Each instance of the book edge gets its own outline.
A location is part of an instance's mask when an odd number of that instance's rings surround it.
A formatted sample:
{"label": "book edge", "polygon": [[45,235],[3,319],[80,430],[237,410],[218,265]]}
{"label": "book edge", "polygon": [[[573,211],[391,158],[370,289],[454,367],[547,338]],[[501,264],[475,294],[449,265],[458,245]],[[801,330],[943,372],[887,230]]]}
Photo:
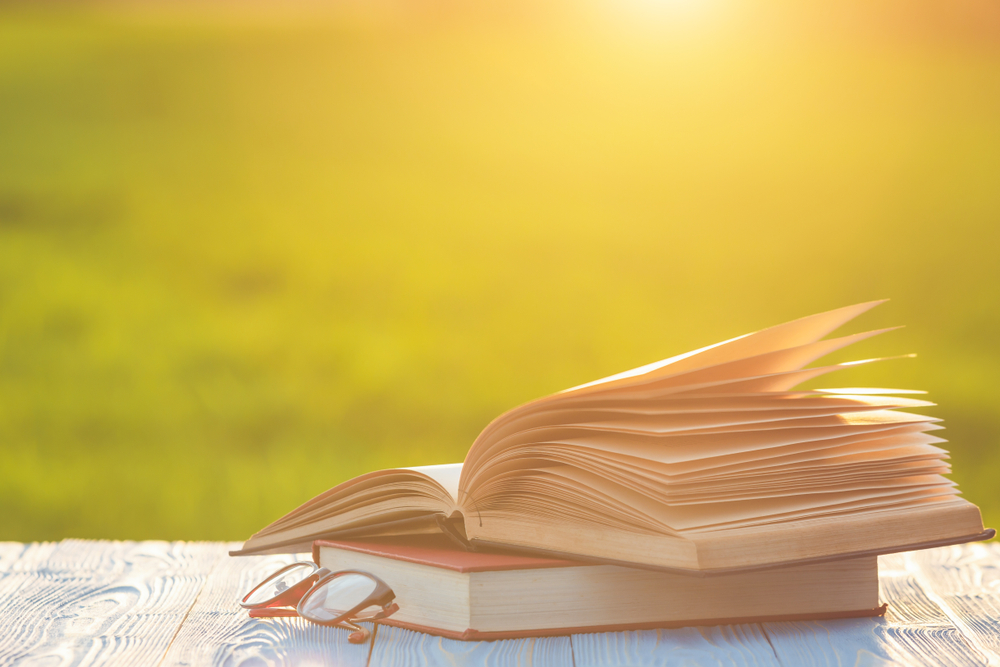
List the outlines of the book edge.
{"label": "book edge", "polygon": [[[593,565],[593,563],[581,561],[580,559],[554,558],[513,553],[496,555],[518,558],[530,557],[543,562],[528,564],[511,564],[498,567],[492,566],[480,566],[474,565],[468,566],[435,562],[417,557],[404,555],[392,552],[391,549],[383,549],[373,548],[380,546],[367,543],[355,543],[332,540],[315,540],[312,547],[313,559],[319,565],[319,550],[324,547],[368,554],[380,557],[464,573],[546,569],[570,567],[584,567]],[[476,553],[465,550],[461,553]]]}
{"label": "book edge", "polygon": [[830,562],[856,557],[875,556],[947,546],[989,540],[996,536],[996,529],[989,528],[977,534],[926,542],[909,544],[883,548],[842,553],[831,555],[741,567],[703,569],[705,570],[664,566],[573,554],[540,548],[515,546],[474,538],[469,541],[474,545],[542,555],[551,558],[574,559],[585,563],[604,564],[667,572],[698,577],[702,577],[778,568],[808,564]]}
{"label": "book edge", "polygon": [[[243,556],[309,552],[312,544],[316,539],[345,539],[371,537],[372,529],[395,530],[416,525],[435,524],[440,532],[463,548],[469,550],[469,544],[459,536],[440,512],[402,519],[364,525],[327,533],[323,538],[316,537],[296,538],[275,542],[265,546],[247,548],[247,544],[252,541],[252,537],[244,543],[242,548],[229,551],[230,556]],[[401,536],[408,534],[403,532],[396,535]]]}
{"label": "book edge", "polygon": [[688,621],[674,621],[539,629],[519,631],[480,631],[470,628],[463,631],[452,631],[421,625],[395,621],[391,618],[380,620],[378,624],[464,641],[477,641],[558,636],[586,633],[609,632],[706,626],[729,625],[766,622],[828,620],[833,619],[875,617],[885,615],[888,605],[884,603],[877,608],[825,613],[708,619],[696,619]]}

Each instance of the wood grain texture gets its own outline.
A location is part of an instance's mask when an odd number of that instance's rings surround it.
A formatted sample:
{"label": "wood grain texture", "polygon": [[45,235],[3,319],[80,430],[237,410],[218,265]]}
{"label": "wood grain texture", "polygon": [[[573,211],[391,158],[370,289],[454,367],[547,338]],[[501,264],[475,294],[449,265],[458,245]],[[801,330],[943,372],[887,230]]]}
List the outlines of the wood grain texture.
{"label": "wood grain texture", "polygon": [[[371,644],[356,645],[348,643],[348,631],[337,628],[328,628],[295,618],[253,619],[237,604],[245,593],[267,576],[284,565],[295,560],[309,560],[308,553],[299,556],[225,557],[217,564],[163,660],[162,665],[227,665],[327,665],[363,667],[367,662]],[[222,553],[239,545],[219,545]]]}
{"label": "wood grain texture", "polygon": [[7,564],[0,578],[0,665],[75,665],[158,664],[202,586],[209,570],[223,555],[216,545],[157,542],[100,542],[69,540],[53,545],[28,545],[16,560]]}
{"label": "wood grain texture", "polygon": [[890,605],[885,617],[787,623],[766,623],[762,626],[782,665],[870,665],[893,664],[979,665],[987,663],[987,657],[956,627],[943,609],[932,599],[908,566],[906,553],[879,557],[880,599]]}
{"label": "wood grain texture", "polygon": [[36,543],[28,544],[13,542],[0,542],[0,575],[10,572],[31,572],[39,568],[57,546],[57,543]]}
{"label": "wood grain texture", "polygon": [[573,667],[572,649],[569,637],[532,638],[528,639],[467,642],[439,637],[388,626],[379,626],[370,661],[370,667],[473,666],[494,667],[532,665],[548,667]]}
{"label": "wood grain texture", "polygon": [[543,665],[589,667],[604,665],[865,665],[910,664],[967,665],[1000,664],[1000,544],[976,544],[880,557],[880,597],[890,605],[886,618],[763,624],[577,635],[566,637],[485,642],[461,642],[389,627],[378,628],[371,645],[350,645],[344,630],[320,627],[297,619],[250,619],[237,603],[246,590],[294,556],[231,558],[225,552],[234,545],[217,543],[95,542],[69,540],[59,543],[25,544],[0,542],[0,665],[276,665],[401,666],[412,665]]}
{"label": "wood grain texture", "polygon": [[759,625],[755,624],[737,625],[573,635],[572,639],[576,667],[620,666],[728,665],[739,666],[780,664]]}
{"label": "wood grain texture", "polygon": [[986,656],[990,665],[1000,665],[1000,543],[987,543],[951,547],[908,553],[905,560],[908,570],[913,572],[930,596],[945,612],[954,624],[976,648]]}

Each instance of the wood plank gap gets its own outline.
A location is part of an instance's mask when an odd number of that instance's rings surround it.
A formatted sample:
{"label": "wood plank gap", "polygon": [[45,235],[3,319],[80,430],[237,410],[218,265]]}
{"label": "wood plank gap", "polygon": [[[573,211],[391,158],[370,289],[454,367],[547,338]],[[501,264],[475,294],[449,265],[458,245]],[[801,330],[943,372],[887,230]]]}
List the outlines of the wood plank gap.
{"label": "wood plank gap", "polygon": [[928,598],[937,605],[952,624],[964,638],[984,655],[988,657],[988,666],[993,667],[1000,665],[992,648],[982,643],[980,638],[962,619],[961,615],[955,612],[950,605],[935,589],[920,564],[916,562],[914,556],[916,552],[906,552],[904,555],[906,568],[913,576],[916,582],[924,591]]}
{"label": "wood plank gap", "polygon": [[783,665],[783,664],[777,652],[769,634],[764,624],[758,622],[757,626],[760,630],[767,642],[773,654],[778,665]]}
{"label": "wood plank gap", "polygon": [[366,667],[370,666],[371,659],[376,639],[377,639],[380,625],[378,623],[374,623],[369,644],[369,650],[366,662]]}
{"label": "wood plank gap", "polygon": [[197,603],[206,587],[211,577],[220,566],[222,559],[220,556],[216,561],[203,580],[201,585],[181,620],[157,663],[157,667],[161,667],[166,659],[172,646],[179,635],[191,612]]}

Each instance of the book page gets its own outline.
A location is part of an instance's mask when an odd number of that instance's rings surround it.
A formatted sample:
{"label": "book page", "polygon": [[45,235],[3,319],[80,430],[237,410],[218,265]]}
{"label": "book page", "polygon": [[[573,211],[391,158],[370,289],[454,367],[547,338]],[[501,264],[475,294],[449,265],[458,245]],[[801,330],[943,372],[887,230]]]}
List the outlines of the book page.
{"label": "book page", "polygon": [[[903,411],[933,404],[880,389],[797,390],[799,384],[833,371],[881,361],[877,359],[807,367],[826,354],[889,330],[872,331],[822,340],[836,328],[875,305],[875,301],[815,315],[695,350],[542,398],[510,410],[491,422],[474,441],[464,463],[377,472],[341,484],[278,520],[255,536],[274,543],[291,535],[306,538],[324,530],[407,523],[401,530],[461,529],[457,523],[442,524],[442,517],[464,516],[466,535],[488,539],[490,521],[499,517],[546,542],[545,531],[562,522],[679,539],[694,532],[736,530],[828,517],[853,525],[847,518],[873,512],[897,512],[924,503],[942,503],[958,494],[955,484],[943,476],[951,471],[941,439],[929,433],[940,429],[938,419]],[[675,544],[664,551],[690,562],[691,550]],[[969,526],[972,516],[960,502],[948,500]],[[598,546],[579,543],[568,548],[584,551]]]}
{"label": "book page", "polygon": [[421,474],[430,478],[439,484],[449,495],[453,502],[457,502],[459,494],[459,481],[461,476],[463,465],[462,463],[454,463],[452,464],[444,464],[413,467],[407,469]]}
{"label": "book page", "polygon": [[814,315],[725,341],[690,352],[565,390],[562,394],[598,387],[606,388],[613,383],[628,382],[643,376],[674,374],[698,368],[715,365],[816,342],[847,322],[884,301],[874,301]]}

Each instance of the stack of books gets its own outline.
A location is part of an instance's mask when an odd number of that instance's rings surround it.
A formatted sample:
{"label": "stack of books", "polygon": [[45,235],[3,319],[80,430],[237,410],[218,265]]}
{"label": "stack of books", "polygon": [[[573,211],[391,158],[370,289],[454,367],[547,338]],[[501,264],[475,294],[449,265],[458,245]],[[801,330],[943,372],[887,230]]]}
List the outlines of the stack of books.
{"label": "stack of books", "polygon": [[827,339],[828,334],[879,303],[874,301],[807,317],[605,378],[521,405],[494,419],[475,440],[464,463],[378,471],[352,479],[320,495],[253,535],[235,555],[313,550],[318,563],[333,569],[363,569],[379,576],[396,590],[400,611],[385,622],[461,638],[541,635],[596,630],[880,614],[876,555],[990,538],[976,506],[960,498],[956,485],[945,477],[950,470],[937,419],[910,412],[932,404],[912,397],[923,392],[867,388],[796,390],[799,385],[835,370],[877,360],[810,366],[821,357],[887,329]]}

